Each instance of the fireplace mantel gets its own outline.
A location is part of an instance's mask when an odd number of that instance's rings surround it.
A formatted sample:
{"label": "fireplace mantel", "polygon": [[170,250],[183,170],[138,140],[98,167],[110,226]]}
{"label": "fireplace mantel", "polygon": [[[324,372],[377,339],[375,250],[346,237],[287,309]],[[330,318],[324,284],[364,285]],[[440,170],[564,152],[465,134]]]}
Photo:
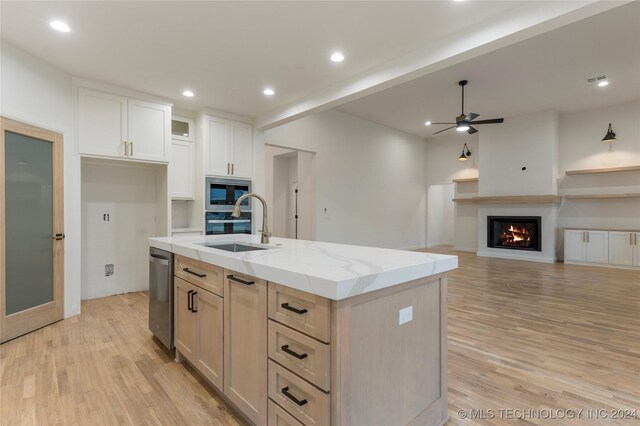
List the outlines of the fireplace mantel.
{"label": "fireplace mantel", "polygon": [[523,195],[521,196],[482,196],[462,197],[454,198],[453,202],[460,202],[480,204],[559,204],[562,200],[562,196],[558,195]]}

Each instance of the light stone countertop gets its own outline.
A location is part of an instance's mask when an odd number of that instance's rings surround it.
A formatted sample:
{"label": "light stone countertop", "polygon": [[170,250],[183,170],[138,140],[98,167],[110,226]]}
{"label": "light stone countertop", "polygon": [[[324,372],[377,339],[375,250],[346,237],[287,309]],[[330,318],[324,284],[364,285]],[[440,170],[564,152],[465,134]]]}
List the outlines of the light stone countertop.
{"label": "light stone countertop", "polygon": [[[459,266],[457,256],[329,243],[278,238],[271,238],[270,245],[260,245],[260,235],[242,235],[201,236],[180,236],[148,239],[150,246],[269,281],[334,300],[340,300],[455,269]],[[203,243],[212,244],[234,242],[271,248],[270,249],[236,253],[205,247]]]}

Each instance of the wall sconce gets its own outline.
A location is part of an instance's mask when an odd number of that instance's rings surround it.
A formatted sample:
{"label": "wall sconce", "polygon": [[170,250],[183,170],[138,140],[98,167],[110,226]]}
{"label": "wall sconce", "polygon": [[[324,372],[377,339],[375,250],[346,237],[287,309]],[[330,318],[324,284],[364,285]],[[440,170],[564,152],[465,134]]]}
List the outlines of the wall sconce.
{"label": "wall sconce", "polygon": [[609,125],[607,132],[605,136],[602,140],[603,143],[608,143],[616,141],[616,135],[614,131],[613,133],[612,127],[610,122]]}
{"label": "wall sconce", "polygon": [[463,147],[462,152],[459,158],[457,159],[460,161],[467,161],[470,156],[472,155],[466,143],[465,143]]}

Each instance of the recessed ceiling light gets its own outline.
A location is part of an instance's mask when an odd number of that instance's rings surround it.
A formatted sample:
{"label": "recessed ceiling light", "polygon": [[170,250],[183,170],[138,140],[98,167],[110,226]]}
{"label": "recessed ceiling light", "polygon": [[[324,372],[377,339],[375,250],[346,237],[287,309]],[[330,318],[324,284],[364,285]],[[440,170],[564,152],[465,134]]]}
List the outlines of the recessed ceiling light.
{"label": "recessed ceiling light", "polygon": [[272,88],[266,88],[263,90],[263,94],[267,96],[272,96],[276,93],[275,92]]}
{"label": "recessed ceiling light", "polygon": [[345,58],[343,54],[339,52],[335,52],[331,54],[330,58],[332,62],[336,62],[337,63],[342,62]]}
{"label": "recessed ceiling light", "polygon": [[606,80],[603,80],[598,83],[598,86],[603,87],[608,85],[610,83]]}
{"label": "recessed ceiling light", "polygon": [[58,31],[67,33],[71,31],[70,27],[65,23],[61,21],[51,21],[49,24],[51,28],[52,28]]}
{"label": "recessed ceiling light", "polygon": [[189,90],[185,90],[182,92],[183,96],[188,97],[192,97],[194,96],[194,92],[193,92]]}
{"label": "recessed ceiling light", "polygon": [[431,121],[426,121],[425,124],[426,126],[430,126],[432,124]]}

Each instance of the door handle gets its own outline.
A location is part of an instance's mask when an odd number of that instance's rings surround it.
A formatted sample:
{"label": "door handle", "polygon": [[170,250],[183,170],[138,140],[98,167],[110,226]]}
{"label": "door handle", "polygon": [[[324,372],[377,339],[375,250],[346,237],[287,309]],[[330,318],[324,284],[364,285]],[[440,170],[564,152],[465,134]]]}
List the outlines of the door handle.
{"label": "door handle", "polygon": [[300,400],[290,393],[289,392],[289,387],[285,387],[281,389],[282,393],[299,406],[303,406],[304,405],[308,402],[307,399]]}
{"label": "door handle", "polygon": [[255,284],[255,281],[247,281],[236,277],[232,275],[228,275],[227,278],[232,281],[233,281],[249,286]]}
{"label": "door handle", "polygon": [[64,233],[58,233],[53,236],[54,241],[55,240],[61,240],[65,238],[66,237]]}
{"label": "door handle", "polygon": [[197,302],[196,296],[198,295],[197,291],[193,291],[193,292],[191,295],[191,302],[192,310],[190,310],[194,313],[196,313],[198,312],[197,307],[195,302]]}
{"label": "door handle", "polygon": [[285,309],[301,315],[307,313],[308,311],[306,308],[300,309],[295,308],[290,306],[288,302],[287,303],[283,303],[282,302],[281,307]]}
{"label": "door handle", "polygon": [[308,355],[307,353],[299,354],[294,351],[290,349],[289,350],[289,345],[283,345],[281,348],[281,350],[295,357],[300,360],[301,360],[307,357]]}
{"label": "door handle", "polygon": [[192,307],[192,300],[191,296],[194,291],[193,290],[189,290],[188,293],[188,310],[192,312],[193,312]]}

